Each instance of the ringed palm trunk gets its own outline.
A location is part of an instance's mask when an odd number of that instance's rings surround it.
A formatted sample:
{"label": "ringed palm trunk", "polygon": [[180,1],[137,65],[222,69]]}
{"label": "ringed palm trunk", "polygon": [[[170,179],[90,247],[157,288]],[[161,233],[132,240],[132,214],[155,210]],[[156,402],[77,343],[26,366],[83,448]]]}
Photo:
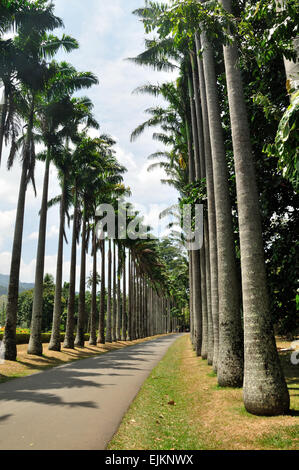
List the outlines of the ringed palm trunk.
{"label": "ringed palm trunk", "polygon": [[199,79],[203,124],[204,146],[205,161],[208,203],[208,225],[209,247],[210,274],[211,280],[211,301],[213,336],[213,342],[214,346],[213,351],[213,368],[215,372],[217,372],[217,368],[219,344],[219,306],[218,283],[218,267],[217,244],[216,219],[215,204],[214,183],[211,148],[209,124],[208,117],[207,100],[205,83],[203,66],[203,62],[199,56],[200,50],[200,42],[197,34],[195,35],[196,45],[196,49],[198,61]]}
{"label": "ringed palm trunk", "polygon": [[0,117],[1,115],[0,124],[0,163],[1,165],[3,147],[4,137],[4,132],[6,119],[7,115],[8,105],[8,101],[6,89],[4,91],[4,101],[2,105],[2,111],[0,107]]}
{"label": "ringed palm trunk", "polygon": [[132,291],[132,276],[131,257],[131,253],[129,249],[128,256],[128,341],[132,341]]}
{"label": "ringed palm trunk", "polygon": [[[191,258],[192,274],[191,280],[192,286],[192,301],[193,323],[193,345],[196,353],[199,357],[201,355],[202,339],[202,316],[201,289],[200,266],[200,254],[199,250],[191,250],[190,253]],[[198,145],[195,144],[194,153],[192,151],[192,145],[188,144],[189,172],[189,183],[193,183],[198,176],[199,178],[200,165],[199,167]],[[193,141],[195,135],[195,142],[197,141],[197,131],[195,111],[194,105],[193,105],[192,131]],[[192,88],[190,76],[188,81],[189,87],[189,95],[191,92]],[[188,142],[191,143],[192,139],[189,131],[188,134]],[[189,129],[188,122],[186,119],[187,130]],[[190,94],[190,102],[193,101],[191,98]],[[197,160],[197,164],[195,164],[195,160]]]}
{"label": "ringed palm trunk", "polygon": [[116,342],[116,326],[117,306],[117,300],[116,302],[117,296],[117,290],[116,269],[116,245],[114,240],[113,245],[113,297],[112,318],[112,342]]}
{"label": "ringed palm trunk", "polygon": [[97,301],[97,248],[96,227],[96,223],[93,230],[93,264],[92,287],[92,293],[91,306],[90,335],[89,344],[95,346],[96,346],[97,342],[96,325]]}
{"label": "ringed palm trunk", "polygon": [[121,274],[120,263],[121,265],[119,246],[118,249],[118,266],[117,287],[117,312],[116,333],[116,340],[120,342],[121,336],[121,313],[122,315],[121,306],[122,305],[121,298]]}
{"label": "ringed palm trunk", "polygon": [[16,361],[17,356],[16,335],[17,312],[18,308],[18,300],[21,256],[24,220],[25,202],[27,186],[27,166],[24,159],[20,183],[18,200],[13,243],[10,273],[8,292],[8,300],[6,310],[6,319],[4,336],[5,352],[5,359],[11,361]]}
{"label": "ringed palm trunk", "polygon": [[77,243],[77,234],[78,212],[78,201],[77,188],[75,184],[74,193],[74,215],[73,222],[72,243],[71,254],[70,275],[69,294],[68,307],[66,329],[65,338],[64,342],[63,347],[67,349],[74,349],[74,325],[75,303],[76,274]]}
{"label": "ringed palm trunk", "polygon": [[189,73],[188,76],[188,84],[189,94],[191,113],[192,132],[193,142],[193,148],[195,175],[195,180],[199,180],[200,178],[200,153],[198,134],[197,122],[195,105],[194,98],[194,92],[191,78]]}
{"label": "ringed palm trunk", "polygon": [[[270,315],[264,257],[264,253],[258,196],[253,160],[249,128],[241,75],[238,63],[238,52],[236,44],[224,46],[224,54],[230,113],[235,164],[241,256],[245,342],[245,367],[244,390],[244,403],[247,411],[259,415],[278,415],[288,412],[290,403],[289,395],[279,359]],[[220,1],[225,9],[231,12],[231,2],[227,0]]]}
{"label": "ringed palm trunk", "polygon": [[54,301],[54,305],[52,327],[52,332],[49,346],[48,347],[49,350],[60,351],[61,349],[60,325],[61,317],[62,304],[61,300],[62,296],[62,288],[63,266],[63,240],[64,236],[65,216],[65,182],[63,179],[63,182],[60,205],[60,223],[58,245],[57,263],[56,272],[55,296]]}
{"label": "ringed palm trunk", "polygon": [[112,258],[111,245],[111,241],[109,238],[108,259],[108,289],[107,310],[107,317],[106,338],[106,342],[112,343],[112,319],[111,292],[112,268]]}
{"label": "ringed palm trunk", "polygon": [[189,251],[189,308],[190,328],[190,336],[192,344],[194,344],[194,333],[193,314],[193,304],[192,279],[192,252]]}
{"label": "ringed palm trunk", "polygon": [[211,303],[211,277],[210,264],[209,243],[208,224],[205,220],[204,230],[205,246],[205,257],[206,279],[207,306],[208,324],[208,355],[207,357],[209,366],[213,364],[214,346],[214,340],[213,323]]}
{"label": "ringed palm trunk", "polygon": [[124,257],[123,276],[123,292],[122,311],[122,332],[121,337],[122,341],[126,341],[127,339],[127,317],[126,298],[126,253],[124,248]]}
{"label": "ringed palm trunk", "polygon": [[98,340],[97,342],[101,344],[105,344],[105,241],[104,238],[101,242],[101,291],[100,304],[99,325],[99,335]]}
{"label": "ringed palm trunk", "polygon": [[15,361],[17,357],[16,332],[19,286],[20,268],[22,248],[23,231],[26,193],[28,184],[28,167],[30,156],[32,135],[35,103],[34,95],[32,99],[30,117],[28,121],[28,127],[26,140],[23,152],[23,160],[21,178],[20,182],[18,199],[12,254],[10,272],[10,277],[8,291],[8,299],[6,311],[6,320],[4,337],[5,351],[5,359],[8,360]]}
{"label": "ringed palm trunk", "polygon": [[48,150],[46,164],[43,187],[42,203],[41,207],[38,243],[36,265],[35,280],[33,304],[30,339],[27,352],[28,354],[41,356],[43,351],[41,336],[43,307],[43,289],[44,267],[45,255],[46,237],[47,215],[48,190],[49,182],[50,154],[50,150]]}
{"label": "ringed palm trunk", "polygon": [[[204,149],[204,138],[203,131],[202,114],[199,97],[198,74],[197,68],[194,59],[193,50],[190,54],[190,58],[192,71],[193,86],[195,109],[196,121],[197,136],[198,144],[198,152],[199,164],[196,173],[196,179],[200,180],[206,177]],[[207,290],[208,287],[206,273],[206,238],[204,238],[204,243],[200,253],[201,286],[202,312],[202,346],[201,353],[202,359],[207,359],[208,355],[209,320],[208,315],[208,308],[207,299],[208,301]],[[204,224],[206,224],[206,220],[204,220]]]}
{"label": "ringed palm trunk", "polygon": [[80,282],[79,295],[78,316],[77,327],[77,332],[75,342],[76,347],[84,348],[85,341],[84,337],[85,319],[85,310],[86,272],[86,227],[87,221],[86,204],[84,201],[83,208],[83,220],[82,224],[81,259]]}
{"label": "ringed palm trunk", "polygon": [[208,111],[211,147],[212,153],[217,232],[218,278],[219,300],[219,350],[217,372],[219,386],[241,387],[243,383],[243,334],[241,322],[240,299],[236,267],[231,206],[228,183],[228,173],[219,106],[213,54],[212,49],[205,32],[200,35],[203,48],[203,59]]}

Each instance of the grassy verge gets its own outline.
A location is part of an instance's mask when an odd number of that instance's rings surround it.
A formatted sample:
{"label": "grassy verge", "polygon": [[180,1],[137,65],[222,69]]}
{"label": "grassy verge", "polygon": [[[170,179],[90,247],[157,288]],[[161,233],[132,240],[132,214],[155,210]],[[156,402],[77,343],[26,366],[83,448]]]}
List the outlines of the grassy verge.
{"label": "grassy verge", "polygon": [[152,337],[131,341],[122,341],[111,343],[107,343],[104,345],[90,346],[87,340],[85,343],[85,347],[72,350],[62,348],[60,352],[50,351],[48,349],[48,344],[43,344],[43,355],[40,357],[27,354],[28,344],[17,345],[17,362],[5,361],[5,363],[0,365],[0,383],[6,382],[8,380],[25,376],[67,363],[95,356],[114,350],[130,346],[153,339]]}
{"label": "grassy verge", "polygon": [[274,417],[256,417],[246,412],[242,398],[242,389],[225,389],[217,386],[217,378],[207,362],[195,356],[190,343],[189,336],[184,336],[172,345],[163,359],[151,374],[127,413],[118,431],[108,446],[109,450],[218,450],[283,449],[299,449],[299,387],[298,366],[291,365],[289,353],[285,353],[281,356],[291,397],[291,415]]}

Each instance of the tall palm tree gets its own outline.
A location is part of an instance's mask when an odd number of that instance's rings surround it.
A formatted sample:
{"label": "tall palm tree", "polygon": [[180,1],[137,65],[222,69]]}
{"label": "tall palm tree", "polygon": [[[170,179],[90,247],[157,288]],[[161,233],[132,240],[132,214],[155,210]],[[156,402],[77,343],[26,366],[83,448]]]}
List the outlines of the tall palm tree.
{"label": "tall palm tree", "polygon": [[73,98],[71,102],[73,106],[73,110],[63,128],[60,132],[65,141],[65,158],[60,154],[57,161],[53,160],[58,169],[60,177],[61,190],[61,197],[55,198],[52,202],[60,202],[60,223],[58,244],[55,292],[54,308],[53,313],[52,332],[50,342],[48,349],[51,350],[60,351],[61,347],[60,334],[61,305],[62,285],[63,261],[63,243],[65,220],[65,216],[71,205],[71,188],[69,183],[72,166],[72,155],[69,149],[69,143],[71,140],[76,144],[78,137],[78,128],[80,124],[85,123],[85,129],[92,127],[96,129],[99,127],[92,114],[91,110],[93,106],[91,102],[88,98]]}
{"label": "tall palm tree", "polygon": [[[3,0],[0,7],[0,34],[13,31],[18,36],[22,37],[21,44],[18,40],[12,39],[2,39],[0,36],[0,85],[3,89],[3,104],[0,111],[0,164],[1,161],[4,139],[6,144],[11,140],[12,152],[14,152],[18,131],[16,118],[17,116],[17,104],[16,99],[20,93],[19,85],[24,82],[28,83],[28,78],[32,75],[32,71],[36,71],[36,77],[41,70],[41,65],[32,54],[32,47],[33,43],[28,38],[39,35],[44,35],[46,31],[50,31],[63,26],[62,20],[54,15],[54,6],[45,0],[30,2],[26,0],[11,1]],[[44,52],[49,53],[49,36],[44,43]],[[55,50],[57,46],[55,41],[51,43]],[[27,47],[22,46],[26,43]]]}
{"label": "tall palm tree", "polygon": [[[42,203],[40,213],[40,222],[37,253],[36,263],[35,282],[30,339],[28,347],[28,354],[41,355],[42,353],[41,331],[43,292],[43,283],[46,236],[46,231],[48,204],[48,193],[50,162],[52,158],[51,154],[53,146],[53,136],[58,128],[67,118],[68,113],[64,107],[68,102],[72,114],[73,107],[68,98],[68,93],[81,89],[84,87],[88,88],[98,83],[97,77],[89,73],[77,73],[71,66],[61,74],[59,87],[58,88],[56,79],[51,83],[46,95],[47,100],[44,106],[41,106],[42,124],[42,130],[44,134],[44,140],[47,147],[47,153],[43,189]],[[65,79],[65,86],[63,89],[63,83]],[[51,95],[55,98],[51,101]],[[74,43],[74,48],[78,46]]]}
{"label": "tall palm tree", "polygon": [[105,286],[105,240],[104,237],[101,241],[101,294],[100,301],[99,324],[99,333],[97,342],[101,344],[105,344],[105,295],[106,291]]}
{"label": "tall palm tree", "polygon": [[[46,83],[53,77],[53,73],[47,65],[43,61],[42,57],[52,56],[54,52],[65,46],[64,40],[57,40],[57,44],[53,47],[53,37],[48,37],[45,32],[47,26],[44,24],[44,30],[40,31],[40,26],[31,29],[30,35],[26,36],[26,29],[20,29],[19,34],[14,41],[17,49],[24,53],[31,54],[30,65],[32,69],[29,76],[28,70],[24,70],[20,78],[23,82],[21,97],[23,118],[27,121],[27,130],[24,136],[20,141],[19,145],[22,146],[22,170],[19,193],[13,245],[8,294],[7,316],[5,334],[4,339],[6,352],[5,357],[9,360],[16,360],[16,338],[15,333],[18,299],[19,280],[25,205],[26,193],[29,181],[32,181],[35,190],[34,174],[35,162],[35,150],[34,135],[35,117],[38,93],[45,88]],[[13,145],[9,157],[8,164],[9,168],[11,167],[18,147]],[[53,24],[60,25],[61,22],[52,15],[49,21],[49,28],[53,28]],[[76,47],[75,42],[72,46]]]}
{"label": "tall palm tree", "polygon": [[218,382],[220,386],[230,386],[237,387],[243,385],[243,334],[241,322],[240,299],[235,257],[232,220],[232,215],[228,183],[228,174],[218,98],[217,86],[212,47],[204,30],[200,37],[203,50],[203,63],[207,101],[213,171],[215,203],[216,213],[218,269],[219,315],[219,348],[217,368]]}
{"label": "tall palm tree", "polygon": [[108,263],[108,278],[107,299],[107,315],[106,336],[106,342],[112,343],[112,311],[111,296],[112,268],[112,258],[111,243],[111,239],[109,239],[108,242],[108,255],[107,259]]}
{"label": "tall palm tree", "polygon": [[[204,150],[205,159],[207,192],[208,216],[209,251],[210,263],[211,301],[211,306],[213,333],[213,367],[215,372],[217,372],[217,368],[219,341],[219,332],[218,291],[218,267],[217,246],[216,223],[214,184],[212,160],[209,124],[208,119],[207,100],[202,59],[200,55],[200,41],[196,32],[195,37],[199,77],[199,85],[201,101],[202,118],[203,128]],[[212,325],[210,321],[208,325]]]}
{"label": "tall palm tree", "polygon": [[[286,413],[289,409],[289,395],[277,351],[270,314],[265,267],[264,252],[258,194],[252,152],[249,127],[241,74],[238,64],[238,49],[236,43],[224,45],[224,54],[234,154],[236,180],[241,257],[245,347],[244,404],[249,412],[259,415],[276,415]],[[232,5],[230,0],[221,0],[221,3],[227,12],[232,13]]]}

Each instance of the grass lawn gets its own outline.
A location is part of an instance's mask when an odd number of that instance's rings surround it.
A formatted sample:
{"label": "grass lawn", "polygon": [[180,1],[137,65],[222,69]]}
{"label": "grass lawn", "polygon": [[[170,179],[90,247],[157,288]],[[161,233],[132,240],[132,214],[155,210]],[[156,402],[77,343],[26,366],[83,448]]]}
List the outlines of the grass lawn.
{"label": "grass lawn", "polygon": [[[289,352],[280,353],[291,397],[291,413],[285,416],[271,417],[259,417],[248,414],[243,405],[241,389],[225,389],[217,386],[217,378],[206,361],[196,357],[190,342],[189,335],[185,335],[173,344],[163,359],[150,375],[126,415],[118,431],[108,446],[108,450],[275,450],[288,450],[299,449],[299,366],[291,365]],[[290,343],[278,342],[278,347],[287,347]]]}
{"label": "grass lawn", "polygon": [[152,339],[151,337],[132,341],[122,341],[111,343],[107,343],[104,345],[90,346],[88,342],[85,342],[85,348],[76,348],[73,350],[62,348],[61,352],[49,351],[47,343],[43,344],[43,355],[40,357],[27,354],[28,345],[26,344],[17,346],[17,361],[5,361],[5,363],[0,365],[0,384],[14,378],[22,377],[70,362],[87,358],[105,353],[109,351],[118,349],[134,345]]}

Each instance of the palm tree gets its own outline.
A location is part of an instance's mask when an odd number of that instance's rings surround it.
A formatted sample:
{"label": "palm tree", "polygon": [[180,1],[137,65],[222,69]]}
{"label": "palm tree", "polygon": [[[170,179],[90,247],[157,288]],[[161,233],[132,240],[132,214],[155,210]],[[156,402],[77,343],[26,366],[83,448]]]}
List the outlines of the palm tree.
{"label": "palm tree", "polygon": [[111,292],[112,270],[112,258],[111,243],[111,239],[109,239],[108,242],[108,260],[107,258],[108,264],[108,279],[107,300],[107,315],[106,336],[106,342],[112,343],[112,313],[111,296]]}
{"label": "palm tree", "polygon": [[[46,57],[49,52],[49,36],[46,40],[45,31],[50,31],[63,26],[62,20],[54,15],[54,6],[45,0],[41,1],[30,2],[26,0],[20,1],[11,1],[3,0],[0,7],[0,34],[12,31],[16,34],[18,34],[17,39],[10,39],[4,40],[0,38],[0,83],[3,88],[3,103],[1,107],[0,130],[0,164],[1,160],[4,140],[7,145],[11,139],[12,155],[15,151],[16,147],[16,138],[18,133],[17,106],[17,99],[20,92],[19,85],[24,82],[32,84],[32,71],[36,72],[36,78],[44,66],[32,55],[32,41],[27,39],[36,35],[43,36],[44,43],[43,48]],[[57,45],[54,40],[52,47],[56,50]],[[18,42],[18,37],[23,38]],[[26,41],[27,47],[23,47]]]}
{"label": "palm tree", "polygon": [[230,386],[237,387],[243,385],[243,335],[241,322],[240,299],[236,267],[232,220],[232,215],[228,184],[228,174],[219,106],[212,48],[204,30],[200,37],[203,50],[203,63],[205,82],[212,157],[216,215],[217,237],[218,271],[219,313],[219,351],[217,367],[218,382],[220,386]]}
{"label": "palm tree", "polygon": [[60,334],[61,305],[62,285],[63,259],[63,243],[65,220],[65,216],[70,207],[72,198],[71,193],[71,188],[69,183],[72,165],[72,155],[69,149],[69,141],[71,140],[76,144],[78,137],[78,126],[84,122],[85,126],[85,130],[90,127],[96,128],[100,127],[90,112],[93,106],[91,102],[87,97],[82,98],[73,98],[71,102],[73,106],[73,111],[59,134],[65,138],[65,158],[62,158],[62,154],[58,155],[58,160],[54,162],[59,171],[61,188],[61,196],[55,199],[51,202],[50,206],[57,202],[60,202],[60,223],[58,244],[57,259],[55,294],[51,339],[48,348],[50,350],[60,351],[61,347]]}
{"label": "palm tree", "polygon": [[100,278],[97,272],[97,255],[99,244],[97,237],[96,222],[93,227],[93,236],[92,240],[93,248],[92,246],[93,268],[91,282],[92,294],[91,307],[90,330],[90,335],[89,344],[95,346],[96,346],[97,342],[96,326],[97,308],[97,286],[100,281]]}
{"label": "palm tree", "polygon": [[[44,134],[44,140],[47,147],[47,153],[44,180],[42,203],[40,213],[40,222],[37,253],[36,263],[35,282],[32,316],[31,331],[28,349],[28,354],[38,355],[42,354],[41,330],[43,285],[42,281],[44,272],[44,266],[46,235],[46,229],[48,205],[48,190],[50,165],[52,157],[53,141],[53,136],[58,128],[69,117],[66,103],[70,104],[70,111],[72,116],[73,107],[68,98],[68,93],[72,92],[83,87],[90,87],[98,82],[97,78],[88,72],[82,78],[82,73],[77,74],[71,66],[62,73],[60,77],[60,84],[58,88],[54,78],[53,91],[51,87],[52,83],[47,91],[47,99],[45,105],[41,105],[42,125],[42,130]],[[65,88],[62,87],[65,78]],[[53,93],[54,99],[50,100]],[[70,51],[70,46],[68,43],[68,48]],[[77,47],[75,42],[74,47]]]}
{"label": "palm tree", "polygon": [[203,130],[204,151],[205,159],[206,175],[208,214],[209,254],[209,259],[206,264],[210,264],[211,302],[211,306],[212,322],[209,322],[209,337],[211,345],[211,336],[210,332],[212,326],[213,334],[213,367],[215,372],[217,372],[218,353],[219,343],[219,318],[218,305],[219,301],[218,296],[218,267],[217,246],[216,223],[214,184],[209,125],[208,119],[207,100],[202,59],[200,55],[200,41],[196,32],[195,37],[198,66],[202,116]]}
{"label": "palm tree", "polygon": [[[243,89],[241,73],[238,64],[238,51],[236,43],[224,45],[224,55],[230,114],[235,166],[240,240],[242,277],[245,349],[244,402],[247,411],[259,415],[276,415],[286,413],[289,409],[290,399],[277,351],[270,314],[264,258],[264,252],[258,194],[252,152],[249,127]],[[227,12],[232,13],[231,0],[221,0],[221,3]]]}
{"label": "palm tree", "polygon": [[[22,172],[20,184],[12,254],[8,295],[7,318],[4,339],[6,352],[5,356],[7,360],[16,360],[16,338],[15,334],[18,298],[19,280],[24,218],[25,203],[26,193],[29,181],[32,181],[35,190],[34,174],[35,162],[35,150],[34,135],[35,115],[37,99],[37,93],[45,87],[45,83],[52,77],[48,67],[44,63],[41,56],[53,55],[53,41],[46,36],[44,31],[48,28],[47,23],[50,29],[61,24],[61,20],[50,14],[49,22],[44,24],[44,28],[41,32],[40,26],[32,27],[31,36],[26,37],[26,28],[22,30],[20,28],[19,34],[14,41],[17,49],[24,53],[30,53],[32,57],[29,65],[33,67],[29,77],[25,70],[20,76],[24,83],[22,97],[22,109],[23,115],[27,122],[27,132],[20,141],[19,146],[22,146]],[[12,166],[17,147],[13,144],[8,162],[8,168]],[[54,50],[64,47],[63,40],[58,40]],[[37,46],[41,42],[36,41],[37,38],[44,42],[41,48]],[[25,37],[26,38],[25,47],[22,46]]]}
{"label": "palm tree", "polygon": [[117,308],[117,300],[116,302],[117,296],[117,276],[116,269],[117,271],[116,264],[116,244],[114,240],[113,242],[113,294],[112,315],[112,342],[116,342],[116,328],[117,320],[116,322]]}
{"label": "palm tree", "polygon": [[101,241],[101,294],[100,301],[99,324],[99,333],[98,337],[97,342],[101,344],[105,344],[105,292],[106,294],[105,285],[105,241],[104,237]]}

